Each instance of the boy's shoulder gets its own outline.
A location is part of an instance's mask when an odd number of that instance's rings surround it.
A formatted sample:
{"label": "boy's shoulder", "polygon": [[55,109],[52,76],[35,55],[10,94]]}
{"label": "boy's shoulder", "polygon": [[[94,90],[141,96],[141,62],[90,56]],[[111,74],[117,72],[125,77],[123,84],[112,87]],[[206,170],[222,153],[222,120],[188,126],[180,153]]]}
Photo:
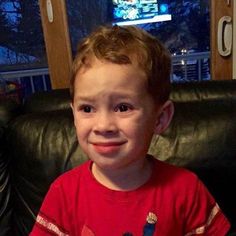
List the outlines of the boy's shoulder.
{"label": "boy's shoulder", "polygon": [[152,157],[153,161],[153,175],[155,180],[164,182],[168,185],[184,186],[189,185],[194,185],[196,186],[198,184],[199,180],[198,176],[193,172],[183,167],[174,165],[157,159],[154,157]]}

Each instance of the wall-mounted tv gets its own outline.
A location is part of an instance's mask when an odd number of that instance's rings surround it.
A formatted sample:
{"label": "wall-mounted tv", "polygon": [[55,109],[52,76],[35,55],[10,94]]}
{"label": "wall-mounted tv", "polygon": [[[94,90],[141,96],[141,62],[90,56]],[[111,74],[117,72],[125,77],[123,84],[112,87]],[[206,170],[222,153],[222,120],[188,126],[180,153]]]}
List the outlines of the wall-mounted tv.
{"label": "wall-mounted tv", "polygon": [[171,20],[171,14],[169,14],[168,4],[162,1],[158,0],[112,0],[113,12],[113,24],[122,25],[127,25],[142,24],[156,22],[167,21]]}

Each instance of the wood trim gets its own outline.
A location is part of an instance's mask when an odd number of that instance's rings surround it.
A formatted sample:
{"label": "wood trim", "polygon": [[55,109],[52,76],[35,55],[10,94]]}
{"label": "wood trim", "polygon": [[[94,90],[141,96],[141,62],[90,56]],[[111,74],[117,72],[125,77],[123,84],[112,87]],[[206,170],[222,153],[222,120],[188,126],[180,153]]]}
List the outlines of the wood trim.
{"label": "wood trim", "polygon": [[65,0],[51,0],[52,7],[53,11],[53,22],[49,22],[47,14],[47,0],[39,0],[39,3],[41,15],[43,29],[46,48],[47,54],[48,64],[50,75],[51,83],[53,89],[61,88],[65,88],[69,87],[69,83],[71,67],[72,63],[72,53],[69,34],[67,16]]}
{"label": "wood trim", "polygon": [[219,19],[224,15],[233,17],[233,2],[234,1],[230,0],[230,3],[229,7],[227,4],[227,0],[211,0],[211,78],[214,80],[228,80],[232,79],[233,57],[231,53],[231,55],[227,57],[223,57],[218,53],[217,46],[217,31]]}

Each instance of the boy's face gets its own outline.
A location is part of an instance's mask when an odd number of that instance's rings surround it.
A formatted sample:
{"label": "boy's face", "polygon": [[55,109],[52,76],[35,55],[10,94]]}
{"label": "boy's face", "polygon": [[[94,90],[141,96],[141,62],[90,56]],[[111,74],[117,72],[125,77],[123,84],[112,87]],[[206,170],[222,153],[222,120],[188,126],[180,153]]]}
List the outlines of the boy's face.
{"label": "boy's face", "polygon": [[138,161],[143,161],[146,155],[157,122],[159,109],[147,91],[147,80],[144,72],[137,67],[130,64],[126,65],[120,65],[108,62],[103,62],[95,60],[90,68],[82,69],[77,74],[74,86],[74,100],[72,106],[77,136],[81,147],[91,160],[100,168],[112,170],[126,167]]}

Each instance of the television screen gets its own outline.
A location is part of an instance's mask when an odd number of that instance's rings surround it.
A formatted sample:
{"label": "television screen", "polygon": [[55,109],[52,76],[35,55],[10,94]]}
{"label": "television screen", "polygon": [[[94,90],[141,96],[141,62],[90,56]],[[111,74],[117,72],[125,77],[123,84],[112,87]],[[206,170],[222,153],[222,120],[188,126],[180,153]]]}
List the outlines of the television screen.
{"label": "television screen", "polygon": [[168,4],[166,3],[162,3],[161,4],[159,0],[112,0],[113,6],[113,24],[122,25],[129,25],[140,24],[156,22],[165,21],[171,20],[171,14],[169,14],[168,9]]}

